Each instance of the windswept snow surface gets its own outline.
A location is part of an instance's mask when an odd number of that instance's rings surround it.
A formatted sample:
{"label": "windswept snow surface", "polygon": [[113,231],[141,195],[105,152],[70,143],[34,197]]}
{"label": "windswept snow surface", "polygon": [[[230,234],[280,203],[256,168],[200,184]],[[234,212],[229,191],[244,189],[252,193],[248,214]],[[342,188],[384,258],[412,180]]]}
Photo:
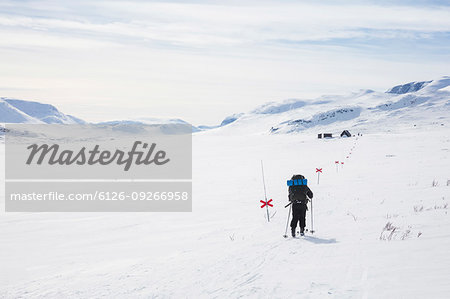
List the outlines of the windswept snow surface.
{"label": "windswept snow surface", "polygon": [[[285,134],[228,134],[210,131],[194,135],[194,166],[193,175],[194,197],[192,213],[3,213],[0,218],[0,298],[63,298],[67,297],[78,298],[230,298],[245,297],[270,298],[449,298],[450,256],[449,174],[450,130],[447,122],[443,125],[431,121],[415,126],[394,122],[386,126],[367,126],[363,137],[318,140],[313,133]],[[315,234],[299,239],[283,238],[288,213],[286,180],[296,173],[305,174],[314,193],[313,205]],[[259,201],[264,198],[260,165],[261,158],[264,162],[268,197],[273,199],[274,207],[270,208],[271,222],[267,222]],[[323,168],[319,186],[316,180],[315,167]],[[336,172],[334,160],[345,161]],[[306,220],[310,229],[310,210]]]}

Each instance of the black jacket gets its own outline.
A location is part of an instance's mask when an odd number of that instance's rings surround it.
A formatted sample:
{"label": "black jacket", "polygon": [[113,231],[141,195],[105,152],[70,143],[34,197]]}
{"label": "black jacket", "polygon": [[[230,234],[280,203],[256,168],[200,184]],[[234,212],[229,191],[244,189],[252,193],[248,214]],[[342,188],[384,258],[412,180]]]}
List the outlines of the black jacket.
{"label": "black jacket", "polygon": [[309,187],[304,185],[301,185],[297,186],[290,186],[289,189],[289,194],[288,196],[290,201],[294,204],[296,203],[301,204],[307,204],[308,200],[308,198],[313,198],[313,194]]}

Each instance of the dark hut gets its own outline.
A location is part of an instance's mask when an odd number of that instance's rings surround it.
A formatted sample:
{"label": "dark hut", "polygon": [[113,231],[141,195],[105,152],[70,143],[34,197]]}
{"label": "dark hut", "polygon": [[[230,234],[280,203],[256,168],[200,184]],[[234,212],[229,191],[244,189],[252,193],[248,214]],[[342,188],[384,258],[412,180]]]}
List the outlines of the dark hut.
{"label": "dark hut", "polygon": [[348,130],[344,130],[341,134],[340,136],[343,137],[351,137],[351,135],[349,131]]}

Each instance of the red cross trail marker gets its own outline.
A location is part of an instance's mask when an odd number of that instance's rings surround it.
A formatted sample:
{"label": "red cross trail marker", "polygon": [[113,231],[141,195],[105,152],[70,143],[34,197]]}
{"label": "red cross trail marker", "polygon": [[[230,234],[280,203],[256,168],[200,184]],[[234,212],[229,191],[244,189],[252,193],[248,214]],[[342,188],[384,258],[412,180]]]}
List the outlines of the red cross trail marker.
{"label": "red cross trail marker", "polygon": [[263,208],[267,205],[268,206],[273,207],[272,203],[271,205],[272,199],[268,200],[267,202],[262,200],[259,201],[263,204],[261,207],[262,208]]}
{"label": "red cross trail marker", "polygon": [[322,173],[322,168],[316,168],[316,172],[318,176],[318,185],[319,183],[320,177],[320,173]]}
{"label": "red cross trail marker", "polygon": [[271,200],[267,201],[266,188],[264,174],[263,162],[261,159],[262,180],[263,180],[264,191],[264,195],[265,201],[260,200],[263,204],[264,205],[260,207],[263,208],[265,206],[266,206],[267,218],[268,222],[270,222],[270,218],[268,208],[269,205],[271,206],[273,206],[268,203],[273,200]]}

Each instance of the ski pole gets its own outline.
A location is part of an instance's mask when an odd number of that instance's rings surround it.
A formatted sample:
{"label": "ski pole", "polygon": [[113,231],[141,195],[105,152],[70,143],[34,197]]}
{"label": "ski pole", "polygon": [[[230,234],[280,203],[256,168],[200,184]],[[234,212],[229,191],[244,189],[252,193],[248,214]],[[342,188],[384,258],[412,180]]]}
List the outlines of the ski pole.
{"label": "ski pole", "polygon": [[311,230],[310,230],[312,234],[315,232],[313,228],[313,202],[311,197],[310,201],[311,199]]}
{"label": "ski pole", "polygon": [[286,208],[292,204],[292,202],[291,202],[284,207]]}
{"label": "ski pole", "polygon": [[[264,190],[265,202],[267,203],[267,202],[266,189],[264,174],[263,161],[261,160],[262,177],[263,181]],[[270,220],[268,208],[268,204],[267,204],[266,205],[267,219],[269,223],[270,221]]]}
{"label": "ski pole", "polygon": [[291,204],[287,204],[289,205],[289,209],[287,221],[286,226],[285,233],[286,234],[282,237],[287,238],[287,233],[289,221],[291,212],[291,208],[292,208]]}

